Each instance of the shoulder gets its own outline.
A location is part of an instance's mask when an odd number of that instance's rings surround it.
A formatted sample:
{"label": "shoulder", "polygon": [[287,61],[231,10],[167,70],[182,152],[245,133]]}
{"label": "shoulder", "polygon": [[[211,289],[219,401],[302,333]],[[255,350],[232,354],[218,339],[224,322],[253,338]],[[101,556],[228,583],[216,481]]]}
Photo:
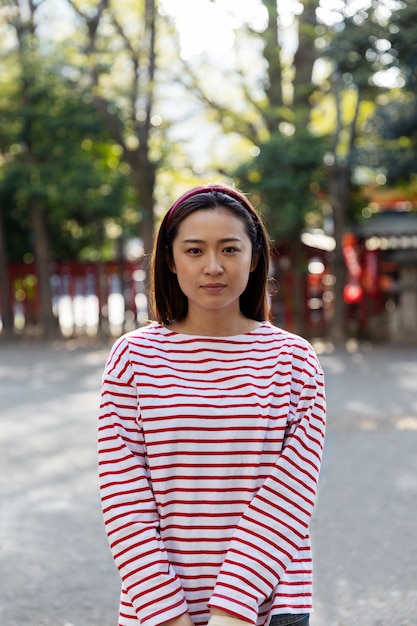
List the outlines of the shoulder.
{"label": "shoulder", "polygon": [[151,350],[161,342],[170,333],[162,325],[156,322],[153,322],[148,325],[134,330],[119,337],[114,343],[109,353],[105,370],[107,374],[118,377],[129,377],[128,373],[131,368],[131,356],[132,352],[139,353]]}
{"label": "shoulder", "polygon": [[285,353],[292,358],[293,363],[296,367],[300,367],[312,375],[318,374],[322,375],[322,369],[316,353],[311,343],[302,336],[292,333],[274,325],[269,322],[264,322],[259,330],[268,342],[273,342],[280,351]]}

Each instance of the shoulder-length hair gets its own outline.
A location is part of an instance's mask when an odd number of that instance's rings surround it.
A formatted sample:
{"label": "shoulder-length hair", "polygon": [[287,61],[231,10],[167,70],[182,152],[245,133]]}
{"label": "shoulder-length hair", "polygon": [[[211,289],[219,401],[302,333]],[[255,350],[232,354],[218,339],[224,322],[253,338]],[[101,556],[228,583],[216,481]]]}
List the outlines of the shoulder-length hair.
{"label": "shoulder-length hair", "polygon": [[243,193],[234,188],[218,185],[211,185],[193,189],[182,196],[174,203],[163,219],[156,237],[151,257],[150,272],[150,295],[153,316],[162,324],[167,324],[184,319],[188,311],[188,300],[179,286],[176,274],[170,269],[173,265],[172,245],[181,224],[190,214],[198,210],[224,209],[241,219],[252,245],[252,258],[257,260],[256,265],[250,274],[247,286],[240,297],[240,310],[247,318],[261,321],[270,320],[270,311],[267,292],[270,263],[270,241],[264,225],[259,215]]}

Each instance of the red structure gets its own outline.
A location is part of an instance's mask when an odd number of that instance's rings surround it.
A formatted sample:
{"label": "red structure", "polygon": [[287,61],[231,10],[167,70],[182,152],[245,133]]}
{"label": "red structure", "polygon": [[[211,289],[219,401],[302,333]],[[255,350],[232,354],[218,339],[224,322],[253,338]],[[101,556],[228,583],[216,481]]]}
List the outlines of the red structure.
{"label": "red structure", "polygon": [[[346,267],[346,279],[344,294],[346,304],[348,335],[358,337],[381,340],[417,338],[417,211],[384,210],[376,213],[345,236],[343,253]],[[114,335],[147,322],[148,314],[144,283],[145,274],[141,263],[124,260],[105,263],[56,263],[51,265],[50,277],[53,296],[53,309],[65,336],[104,333]],[[334,239],[320,231],[303,232],[300,241],[278,246],[273,259],[271,301],[275,323],[291,331],[298,332],[310,337],[327,336],[332,316],[334,276],[332,270]],[[33,264],[22,264],[9,267],[10,300],[13,310],[15,330],[22,333],[36,327],[39,315],[39,306],[36,269]]]}
{"label": "red structure", "polygon": [[[141,264],[127,261],[100,263],[51,263],[50,277],[53,299],[53,310],[58,319],[64,335],[69,336],[79,334],[96,334],[101,326],[108,333],[112,334],[113,327],[115,335],[129,325],[133,326],[143,322],[147,315],[146,298],[144,291],[145,274]],[[23,332],[31,327],[36,327],[39,314],[39,301],[36,268],[34,264],[22,264],[9,266],[10,301],[12,305],[16,332]]]}

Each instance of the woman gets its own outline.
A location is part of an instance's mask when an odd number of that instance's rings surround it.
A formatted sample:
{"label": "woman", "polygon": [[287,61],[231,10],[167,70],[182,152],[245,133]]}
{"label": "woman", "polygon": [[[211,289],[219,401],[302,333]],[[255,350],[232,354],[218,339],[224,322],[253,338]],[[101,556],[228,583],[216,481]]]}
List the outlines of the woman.
{"label": "woman", "polygon": [[307,626],[312,608],[312,568],[309,525],[315,499],[325,431],[325,406],[323,374],[312,347],[303,339],[273,326],[269,320],[267,293],[269,262],[269,241],[262,221],[246,197],[234,188],[213,185],[190,190],[174,204],[163,219],[154,246],[151,277],[155,322],[119,338],[110,353],[103,377],[99,433],[100,484],[105,524],[111,550],[122,579],[119,625],[154,626],[233,626],[293,624]]}

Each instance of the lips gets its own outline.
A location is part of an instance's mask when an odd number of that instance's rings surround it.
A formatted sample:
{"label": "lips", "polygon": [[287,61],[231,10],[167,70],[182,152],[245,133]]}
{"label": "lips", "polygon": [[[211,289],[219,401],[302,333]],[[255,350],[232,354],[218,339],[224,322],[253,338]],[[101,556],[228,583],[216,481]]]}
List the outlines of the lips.
{"label": "lips", "polygon": [[224,283],[208,283],[201,286],[202,289],[209,293],[218,293],[222,291],[226,286]]}

